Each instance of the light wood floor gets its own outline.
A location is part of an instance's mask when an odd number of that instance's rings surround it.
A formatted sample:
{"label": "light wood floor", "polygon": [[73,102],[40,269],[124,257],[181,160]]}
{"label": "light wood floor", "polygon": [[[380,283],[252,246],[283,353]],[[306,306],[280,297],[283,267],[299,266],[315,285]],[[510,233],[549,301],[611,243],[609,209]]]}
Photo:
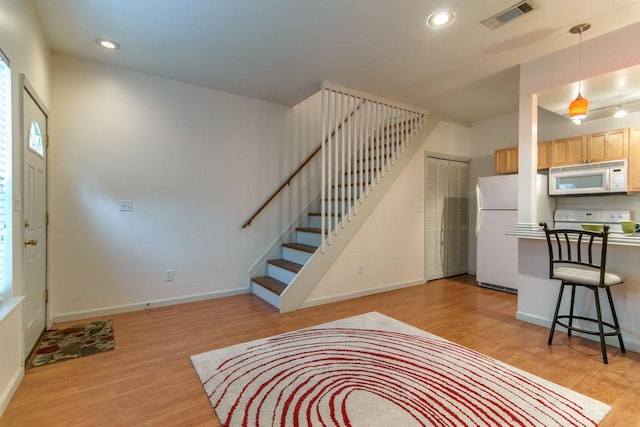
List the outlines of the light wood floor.
{"label": "light wood floor", "polygon": [[0,426],[46,425],[51,426],[125,426],[140,425],[163,426],[215,426],[219,424],[191,365],[189,356],[206,351],[371,311],[379,312],[458,343],[609,404],[613,408],[602,426],[640,426],[640,354],[632,352],[623,355],[616,347],[609,347],[609,365],[603,365],[597,343],[557,333],[553,347],[546,346],[548,329],[515,320],[516,299],[514,295],[476,287],[474,276],[460,276],[400,290],[302,310],[283,315],[255,296],[244,295],[110,316],[114,321],[116,349],[110,352],[27,370],[24,379],[0,421]]}

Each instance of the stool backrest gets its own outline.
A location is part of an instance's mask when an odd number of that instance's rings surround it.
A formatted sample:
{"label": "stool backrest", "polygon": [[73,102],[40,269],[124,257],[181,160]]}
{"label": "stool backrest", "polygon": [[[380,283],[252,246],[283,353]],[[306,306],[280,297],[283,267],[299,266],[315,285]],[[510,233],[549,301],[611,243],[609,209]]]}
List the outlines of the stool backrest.
{"label": "stool backrest", "polygon": [[606,264],[607,245],[609,230],[609,225],[604,225],[602,232],[595,232],[583,230],[561,229],[549,229],[546,223],[540,223],[545,233],[548,245],[549,257],[549,277],[553,278],[555,269],[562,266],[576,266],[587,269],[600,271],[600,284],[604,283]]}

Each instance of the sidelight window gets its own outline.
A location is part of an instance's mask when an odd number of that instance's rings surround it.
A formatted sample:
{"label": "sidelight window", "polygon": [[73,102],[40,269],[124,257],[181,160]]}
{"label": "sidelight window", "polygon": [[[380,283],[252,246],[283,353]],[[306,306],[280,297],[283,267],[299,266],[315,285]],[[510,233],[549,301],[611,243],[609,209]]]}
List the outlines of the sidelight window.
{"label": "sidelight window", "polygon": [[11,125],[11,72],[8,60],[0,49],[0,300],[7,299],[12,296],[11,266],[12,260],[12,243],[11,200],[12,196],[11,187],[11,142],[12,138]]}

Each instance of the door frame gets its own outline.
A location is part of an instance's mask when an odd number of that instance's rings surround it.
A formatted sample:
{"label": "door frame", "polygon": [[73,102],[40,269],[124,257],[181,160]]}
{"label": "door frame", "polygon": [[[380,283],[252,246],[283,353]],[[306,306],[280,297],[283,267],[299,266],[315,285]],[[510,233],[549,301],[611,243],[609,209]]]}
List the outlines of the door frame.
{"label": "door frame", "polygon": [[[15,211],[20,214],[20,220],[14,222],[14,226],[19,228],[20,232],[15,235],[20,235],[20,239],[14,239],[14,252],[19,248],[20,258],[20,270],[21,274],[20,287],[21,295],[24,295],[26,291],[25,270],[25,262],[24,229],[22,220],[24,213],[22,196],[24,195],[25,187],[24,177],[25,169],[25,150],[28,149],[24,140],[25,131],[24,126],[25,90],[27,92],[46,117],[46,126],[45,145],[44,150],[45,154],[44,158],[46,171],[45,176],[45,206],[46,212],[49,212],[49,168],[48,159],[49,121],[50,111],[45,104],[27,78],[25,74],[21,73],[19,77],[20,82],[19,86],[20,90],[20,148],[20,194],[14,194],[15,202]],[[45,233],[45,290],[49,294],[49,259],[48,254],[49,246],[48,242],[49,238],[48,225],[47,221]],[[45,304],[45,317],[46,329],[52,325],[52,318],[49,306],[49,298],[47,298]],[[14,272],[16,266],[14,261]]]}
{"label": "door frame", "polygon": [[[428,198],[427,191],[428,193],[428,166],[429,158],[435,158],[440,160],[451,161],[466,163],[470,166],[471,158],[446,154],[429,151],[424,151],[424,160],[423,195],[423,206],[424,236],[423,240],[424,242],[423,247],[424,249],[423,258],[424,276],[426,281],[429,274],[427,259],[429,249],[427,245],[428,239],[427,232],[428,234],[427,212],[428,208],[427,204]],[[470,183],[468,183],[468,189],[472,188],[471,187]],[[470,215],[468,211],[466,215]]]}

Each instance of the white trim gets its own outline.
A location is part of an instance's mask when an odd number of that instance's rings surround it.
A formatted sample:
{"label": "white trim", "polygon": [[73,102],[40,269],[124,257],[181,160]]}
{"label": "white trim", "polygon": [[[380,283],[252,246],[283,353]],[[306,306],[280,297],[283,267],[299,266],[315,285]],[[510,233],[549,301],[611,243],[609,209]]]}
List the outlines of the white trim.
{"label": "white trim", "polygon": [[13,396],[17,390],[24,376],[25,371],[24,366],[19,366],[16,370],[10,382],[2,392],[0,396],[0,418],[8,406]]}
{"label": "white trim", "polygon": [[[549,329],[551,324],[551,320],[519,311],[517,311],[515,317],[518,320],[544,327]],[[625,349],[636,352],[640,352],[640,342],[634,340],[630,340],[623,334],[623,338]],[[588,339],[592,341],[599,342],[599,336],[587,334],[583,334],[574,330],[572,336]],[[606,343],[608,345],[614,346],[619,348],[619,343],[617,337],[614,336],[610,337],[605,337]],[[555,333],[565,333],[566,329],[560,326],[556,326],[556,330]]]}
{"label": "white trim", "polygon": [[264,300],[278,309],[280,309],[280,297],[274,293],[263,287],[258,284],[252,282],[251,287],[253,294],[259,297]]}
{"label": "white trim", "polygon": [[57,323],[69,321],[122,313],[145,310],[147,309],[168,306],[187,303],[238,295],[249,293],[249,288],[239,288],[231,290],[192,295],[181,297],[156,300],[151,300],[147,302],[88,310],[65,313],[60,314],[53,317],[53,323]]}
{"label": "white trim", "polygon": [[24,295],[19,297],[14,297],[3,300],[0,300],[0,323],[17,307],[18,307],[21,302],[24,298]]}
{"label": "white trim", "polygon": [[426,284],[424,279],[417,279],[417,280],[406,282],[380,286],[375,288],[370,288],[353,292],[327,297],[315,299],[307,299],[300,307],[300,309],[306,308],[337,302],[370,295],[401,289],[418,285]]}

